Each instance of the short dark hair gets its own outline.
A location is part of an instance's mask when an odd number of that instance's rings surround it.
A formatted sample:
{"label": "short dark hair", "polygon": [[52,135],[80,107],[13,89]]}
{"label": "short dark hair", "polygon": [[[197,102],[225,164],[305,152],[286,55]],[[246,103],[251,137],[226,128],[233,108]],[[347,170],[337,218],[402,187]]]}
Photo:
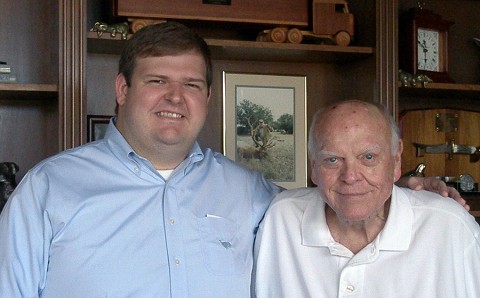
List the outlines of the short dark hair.
{"label": "short dark hair", "polygon": [[183,24],[168,21],[163,23],[145,26],[135,33],[128,41],[122,52],[119,62],[119,73],[124,75],[127,85],[130,86],[131,81],[131,77],[135,67],[135,62],[137,58],[169,56],[170,55],[176,55],[192,51],[196,52],[202,55],[205,61],[206,67],[206,82],[209,88],[212,82],[212,66],[210,52],[205,40],[198,35],[192,30]]}

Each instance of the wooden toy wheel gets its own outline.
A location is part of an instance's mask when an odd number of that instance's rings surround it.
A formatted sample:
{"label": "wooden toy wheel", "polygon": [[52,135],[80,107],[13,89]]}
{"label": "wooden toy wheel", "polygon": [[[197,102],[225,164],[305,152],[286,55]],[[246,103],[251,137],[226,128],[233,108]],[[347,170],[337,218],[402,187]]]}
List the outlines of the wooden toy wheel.
{"label": "wooden toy wheel", "polygon": [[150,25],[155,24],[162,23],[166,22],[166,20],[162,20],[144,19],[138,19],[132,18],[134,19],[129,18],[128,20],[131,22],[130,27],[131,32],[134,33],[135,33],[144,27]]}
{"label": "wooden toy wheel", "polygon": [[351,38],[349,33],[345,31],[340,31],[334,36],[334,40],[337,45],[342,46],[347,46],[350,44]]}
{"label": "wooden toy wheel", "polygon": [[276,43],[284,43],[287,39],[287,35],[288,29],[283,27],[276,27],[270,31],[270,40]]}
{"label": "wooden toy wheel", "polygon": [[301,31],[297,28],[293,28],[289,30],[287,34],[287,41],[290,43],[296,44],[300,44],[301,43],[303,39],[303,35]]}

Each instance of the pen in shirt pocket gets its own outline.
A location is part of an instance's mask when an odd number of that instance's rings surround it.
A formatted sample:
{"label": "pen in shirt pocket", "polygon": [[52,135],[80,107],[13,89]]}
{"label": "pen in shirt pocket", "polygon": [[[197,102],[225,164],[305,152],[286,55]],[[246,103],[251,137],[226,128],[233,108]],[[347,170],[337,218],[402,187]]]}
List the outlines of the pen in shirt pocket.
{"label": "pen in shirt pocket", "polygon": [[207,213],[205,217],[214,218],[223,218],[223,217],[211,214],[209,214]]}

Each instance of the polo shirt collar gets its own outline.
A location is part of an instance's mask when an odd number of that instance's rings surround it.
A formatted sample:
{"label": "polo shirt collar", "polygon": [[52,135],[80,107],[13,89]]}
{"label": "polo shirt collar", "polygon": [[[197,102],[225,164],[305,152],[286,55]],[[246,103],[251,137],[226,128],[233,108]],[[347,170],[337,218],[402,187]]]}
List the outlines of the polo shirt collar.
{"label": "polo shirt collar", "polygon": [[[390,209],[386,224],[378,236],[378,246],[380,250],[402,251],[407,250],[411,242],[413,223],[413,212],[409,201],[405,193],[395,185],[392,191],[392,196]],[[311,198],[304,212],[301,224],[302,244],[308,246],[323,246],[328,247],[335,243],[326,223],[325,210],[325,203],[320,193],[317,191],[315,196]]]}

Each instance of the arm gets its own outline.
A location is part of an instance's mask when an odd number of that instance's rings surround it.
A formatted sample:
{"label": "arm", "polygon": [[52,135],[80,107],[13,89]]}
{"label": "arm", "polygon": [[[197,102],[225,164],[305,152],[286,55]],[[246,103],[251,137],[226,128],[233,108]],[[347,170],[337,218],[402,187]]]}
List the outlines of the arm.
{"label": "arm", "polygon": [[47,255],[44,250],[45,246],[43,240],[49,233],[45,226],[44,215],[40,206],[39,201],[35,199],[35,189],[41,188],[33,184],[31,179],[25,179],[11,195],[0,216],[0,237],[1,241],[0,250],[0,290],[2,297],[39,297],[39,289],[44,279],[44,274],[46,271],[46,265],[45,261]]}
{"label": "arm", "polygon": [[443,180],[437,179],[433,177],[402,177],[396,182],[396,186],[405,187],[415,190],[422,190],[422,189],[430,191],[435,192],[445,197],[451,197],[460,204],[468,211],[470,210],[470,207],[460,194],[455,188],[447,186]]}

